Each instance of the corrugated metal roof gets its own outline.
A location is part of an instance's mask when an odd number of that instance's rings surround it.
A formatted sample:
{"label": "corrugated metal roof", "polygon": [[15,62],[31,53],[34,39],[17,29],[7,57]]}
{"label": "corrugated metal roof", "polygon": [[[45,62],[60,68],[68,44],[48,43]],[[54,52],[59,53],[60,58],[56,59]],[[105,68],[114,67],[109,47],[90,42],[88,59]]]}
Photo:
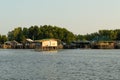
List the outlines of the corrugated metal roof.
{"label": "corrugated metal roof", "polygon": [[31,39],[26,39],[27,41],[32,42],[34,41]]}

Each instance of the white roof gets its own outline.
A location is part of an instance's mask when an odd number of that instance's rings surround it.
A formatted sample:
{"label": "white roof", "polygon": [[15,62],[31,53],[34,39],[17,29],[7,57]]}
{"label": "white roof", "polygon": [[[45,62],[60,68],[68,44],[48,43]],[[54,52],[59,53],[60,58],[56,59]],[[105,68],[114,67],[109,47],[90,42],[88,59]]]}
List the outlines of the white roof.
{"label": "white roof", "polygon": [[26,39],[27,41],[32,42],[34,41],[31,39]]}

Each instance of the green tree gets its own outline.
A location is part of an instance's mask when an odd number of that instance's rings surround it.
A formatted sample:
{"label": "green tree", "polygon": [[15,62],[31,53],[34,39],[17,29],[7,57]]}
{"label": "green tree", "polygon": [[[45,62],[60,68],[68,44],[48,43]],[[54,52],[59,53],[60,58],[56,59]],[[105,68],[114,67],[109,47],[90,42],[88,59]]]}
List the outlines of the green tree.
{"label": "green tree", "polygon": [[28,38],[28,34],[29,36],[28,32],[28,28],[25,28],[24,26],[23,31],[24,32],[22,32],[25,38]]}
{"label": "green tree", "polygon": [[76,40],[79,41],[85,41],[86,39],[84,35],[79,35],[81,34],[77,35],[76,36]]}
{"label": "green tree", "polygon": [[32,26],[29,28],[23,28],[23,29],[20,27],[16,28],[8,33],[8,39],[11,40],[15,40],[19,42],[20,42],[27,38],[30,38],[34,40],[44,39],[51,38],[59,39],[63,41],[64,42],[69,43],[76,40],[76,36],[71,32],[64,28],[62,28],[55,26],[48,25],[44,25],[39,27],[37,26]]}
{"label": "green tree", "polygon": [[40,30],[38,26],[34,25],[36,26],[31,26],[28,30],[28,37],[34,40],[39,39],[40,34]]}
{"label": "green tree", "polygon": [[10,31],[9,33],[8,31],[8,39],[9,41],[14,40],[15,40],[14,33],[14,31]]}
{"label": "green tree", "polygon": [[0,45],[2,43],[1,40],[1,39],[2,38],[0,34]]}
{"label": "green tree", "polygon": [[1,45],[2,44],[7,41],[7,39],[6,35],[2,35],[1,38],[0,43],[1,41]]}
{"label": "green tree", "polygon": [[19,28],[16,28],[10,32],[8,34],[8,38],[11,42],[11,40],[15,40],[19,42],[21,42],[22,41],[24,36],[23,37],[23,32],[21,27],[17,27]]}
{"label": "green tree", "polygon": [[14,30],[14,34],[15,40],[19,42],[23,41],[23,36],[22,29],[23,28],[19,27]]}
{"label": "green tree", "polygon": [[120,40],[120,29],[118,29],[114,31],[117,32],[116,39],[116,40]]}

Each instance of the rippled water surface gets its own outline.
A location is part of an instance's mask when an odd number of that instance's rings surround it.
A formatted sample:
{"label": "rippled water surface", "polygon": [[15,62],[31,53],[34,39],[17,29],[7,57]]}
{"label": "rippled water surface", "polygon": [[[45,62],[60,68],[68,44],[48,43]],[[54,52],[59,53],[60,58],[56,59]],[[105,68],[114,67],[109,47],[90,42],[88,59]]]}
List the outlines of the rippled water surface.
{"label": "rippled water surface", "polygon": [[67,50],[60,50],[56,52],[37,52],[33,50],[17,50],[7,49],[9,50],[4,49],[0,49],[0,80],[120,80],[120,50],[83,50],[79,49]]}

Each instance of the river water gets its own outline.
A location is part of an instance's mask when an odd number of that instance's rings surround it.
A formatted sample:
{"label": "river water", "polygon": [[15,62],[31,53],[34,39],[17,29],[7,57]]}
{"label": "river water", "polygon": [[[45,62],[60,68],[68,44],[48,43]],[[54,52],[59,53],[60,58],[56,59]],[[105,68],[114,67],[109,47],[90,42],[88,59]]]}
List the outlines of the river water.
{"label": "river water", "polygon": [[37,52],[33,50],[26,50],[4,49],[0,49],[0,80],[120,80],[120,50],[94,50],[88,49],[88,50],[77,49],[69,50],[71,49],[65,50],[61,50],[53,52]]}

